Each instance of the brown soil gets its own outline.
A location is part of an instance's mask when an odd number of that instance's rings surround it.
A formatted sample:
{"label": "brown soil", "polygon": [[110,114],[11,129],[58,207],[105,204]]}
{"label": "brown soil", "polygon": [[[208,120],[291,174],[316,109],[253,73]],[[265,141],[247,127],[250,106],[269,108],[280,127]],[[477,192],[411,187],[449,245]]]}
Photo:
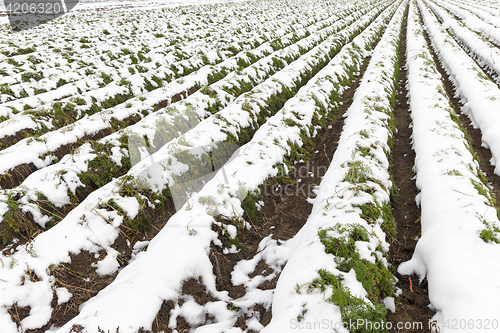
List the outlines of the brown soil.
{"label": "brown soil", "polygon": [[27,129],[20,131],[12,135],[6,136],[0,139],[0,150],[2,150],[14,144],[23,139],[32,135],[34,131],[31,129]]}
{"label": "brown soil", "polygon": [[[201,279],[197,280],[192,278],[184,282],[181,293],[183,295],[181,299],[178,300],[178,304],[182,305],[189,296],[192,296],[197,303],[203,305],[212,301],[217,301],[207,290]],[[161,332],[170,333],[174,331],[168,327],[170,316],[170,311],[175,308],[175,303],[171,300],[167,301],[164,301],[153,323],[152,328],[153,332]],[[176,329],[178,332],[182,332],[186,329],[192,328],[182,317],[176,317],[177,324]],[[206,324],[215,322],[215,318],[207,314],[205,318],[205,322]],[[142,329],[143,330],[138,332],[152,332]]]}
{"label": "brown soil", "polygon": [[20,307],[16,305],[18,304],[14,304],[13,307],[8,309],[8,313],[9,313],[13,321],[17,324],[19,328],[23,331],[23,326],[22,328],[21,321],[30,315],[29,314],[29,313],[31,309],[30,307]]}
{"label": "brown soil", "polygon": [[[411,178],[415,175],[412,170],[415,155],[411,147],[411,129],[407,128],[411,121],[408,111],[409,107],[406,98],[407,92],[402,81],[395,113],[398,124],[398,131],[396,143],[394,149],[394,180],[399,192],[398,200],[393,205],[393,213],[397,223],[398,239],[391,246],[391,263],[395,266],[410,259],[416,244],[415,237],[420,235],[420,226],[419,222],[420,210],[416,207],[414,198],[418,192]],[[400,332],[430,332],[431,325],[430,320],[434,313],[427,307],[429,303],[427,282],[425,279],[422,284],[418,285],[418,276],[414,275],[409,277],[397,274],[399,281],[397,285],[402,289],[402,296],[396,300],[397,311],[389,316],[389,320],[394,324],[398,322],[419,322],[423,324],[422,328],[411,330],[405,329]],[[491,155],[489,150],[481,146],[481,132],[470,125],[470,120],[460,112],[462,106],[459,99],[455,97],[455,89],[448,75],[442,66],[435,52],[431,52],[444,82],[447,93],[463,125],[466,129],[473,149],[481,160],[481,169],[486,171],[488,180],[492,184],[495,194],[498,195],[500,190],[500,178],[493,174],[493,168],[489,162]],[[406,71],[402,66],[401,70],[402,78],[406,78]],[[428,35],[424,32],[428,45],[432,46]]]}
{"label": "brown soil", "polygon": [[[3,223],[0,223],[0,252],[8,256],[10,250],[20,245],[26,244],[39,234],[46,230],[36,223],[31,213],[23,213],[19,207],[12,211],[12,215],[9,219],[4,216]],[[12,202],[19,200],[21,194],[17,194],[11,198]],[[16,243],[13,242],[14,239],[18,239]]]}
{"label": "brown soil", "polygon": [[[393,214],[396,222],[397,234],[397,239],[392,241],[389,254],[391,264],[396,268],[403,262],[410,260],[414,251],[417,242],[415,238],[420,235],[421,229],[419,221],[420,211],[415,202],[415,197],[418,193],[413,176],[413,169],[415,158],[415,153],[412,148],[411,140],[412,130],[409,126],[411,122],[406,85],[407,72],[405,67],[406,39],[406,15],[404,25],[403,36],[401,40],[400,53],[401,60],[399,88],[394,114],[397,122],[397,132],[393,149],[393,162],[394,168],[393,172],[394,182],[398,194],[392,202]],[[397,285],[402,291],[402,295],[396,298],[396,312],[388,314],[388,320],[395,328],[398,323],[422,323],[423,329],[405,329],[400,332],[429,332],[428,322],[435,313],[428,308],[429,301],[426,279],[422,284],[418,283],[419,279],[416,275],[408,276],[403,276],[396,274],[398,281]]]}
{"label": "brown soil", "polygon": [[170,98],[159,102],[153,106],[154,110],[158,110],[166,107],[172,103],[174,103],[186,98],[200,89],[200,87],[199,86],[195,84],[190,88],[173,96]]}
{"label": "brown soil", "polygon": [[[102,252],[98,258],[87,252],[82,252],[78,255],[70,254],[71,263],[67,264],[62,264],[52,269],[51,274],[56,280],[56,287],[65,287],[73,296],[67,303],[58,304],[55,291],[51,305],[53,309],[51,322],[40,328],[32,330],[21,330],[27,333],[42,333],[49,329],[52,325],[61,326],[74,317],[78,312],[79,306],[86,300],[94,296],[102,289],[114,280],[114,276],[100,276],[95,273],[95,268],[90,267],[90,263],[94,263],[105,258]],[[8,310],[13,320],[22,329],[20,322],[29,315],[29,308],[20,308],[16,306]],[[37,281],[37,277],[30,275],[31,281]]]}
{"label": "brown soil", "polygon": [[38,169],[33,163],[28,163],[30,164],[25,164],[19,165],[14,168],[9,170],[0,176],[0,188],[5,189],[10,189],[17,186],[27,177]]}

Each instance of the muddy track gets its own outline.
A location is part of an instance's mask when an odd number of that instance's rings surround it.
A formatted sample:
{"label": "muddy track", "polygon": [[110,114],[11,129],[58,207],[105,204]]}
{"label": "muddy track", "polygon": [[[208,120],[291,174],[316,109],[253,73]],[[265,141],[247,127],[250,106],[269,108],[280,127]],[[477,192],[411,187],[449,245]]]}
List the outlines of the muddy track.
{"label": "muddy track", "polygon": [[[389,256],[391,264],[396,268],[403,262],[410,260],[414,252],[418,237],[421,231],[420,222],[420,208],[416,206],[415,198],[418,192],[415,182],[413,169],[415,158],[415,153],[412,147],[411,137],[412,133],[409,105],[407,96],[408,92],[406,87],[407,73],[405,64],[406,54],[406,40],[407,14],[404,23],[403,36],[400,47],[400,74],[397,101],[394,111],[397,123],[397,132],[395,136],[395,143],[393,149],[393,170],[394,184],[398,194],[392,198],[392,211],[396,222],[397,238],[391,242]],[[427,281],[425,280],[419,285],[418,275],[406,276],[396,274],[398,281],[396,286],[402,290],[402,294],[396,299],[396,313],[389,313],[388,319],[394,326],[398,323],[415,322],[423,323],[424,330],[404,330],[404,332],[428,332],[427,327],[428,322],[435,313],[428,308],[430,302],[428,296]]]}

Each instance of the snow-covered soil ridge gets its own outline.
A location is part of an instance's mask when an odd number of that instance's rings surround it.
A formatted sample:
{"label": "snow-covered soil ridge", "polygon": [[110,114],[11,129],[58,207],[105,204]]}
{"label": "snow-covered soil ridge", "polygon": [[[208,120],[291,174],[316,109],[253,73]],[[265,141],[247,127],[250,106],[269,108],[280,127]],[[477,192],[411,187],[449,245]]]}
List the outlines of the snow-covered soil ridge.
{"label": "snow-covered soil ridge", "polygon": [[[459,120],[449,101],[441,76],[438,71],[424,37],[422,23],[417,14],[417,6],[413,0],[410,9],[407,42],[408,89],[410,93],[410,108],[413,125],[413,146],[416,153],[415,169],[419,191],[418,199],[422,210],[421,221],[422,233],[412,260],[401,265],[397,270],[404,274],[418,273],[421,279],[428,278],[430,301],[437,312],[434,318],[441,332],[453,332],[453,322],[466,319],[473,321],[473,325],[460,328],[460,332],[481,332],[478,322],[485,318],[498,321],[499,297],[500,292],[496,278],[500,272],[500,247],[498,209],[486,179],[479,168],[478,160],[471,154],[471,146],[467,141]],[[420,1],[421,10],[428,15]]]}

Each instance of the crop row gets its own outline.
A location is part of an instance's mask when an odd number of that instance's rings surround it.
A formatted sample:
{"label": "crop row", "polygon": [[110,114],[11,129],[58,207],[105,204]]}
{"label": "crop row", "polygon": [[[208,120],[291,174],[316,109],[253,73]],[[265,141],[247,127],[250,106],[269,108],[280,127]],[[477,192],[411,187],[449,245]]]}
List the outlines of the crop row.
{"label": "crop row", "polygon": [[[183,77],[169,84],[163,89],[154,90],[145,96],[141,96],[130,99],[125,105],[121,105],[123,98],[119,95],[111,97],[98,104],[79,97],[80,104],[90,105],[90,113],[98,112],[105,103],[110,110],[103,112],[107,114],[105,117],[97,115],[92,118],[108,118],[108,128],[110,119],[114,118],[112,112],[116,109],[125,113],[130,117],[135,113],[140,114],[146,111],[151,113],[154,105],[157,109],[161,104],[167,104],[174,96],[185,95],[193,92],[201,86],[219,79],[234,69],[241,69],[274,50],[278,50],[300,40],[300,36],[295,32],[285,36],[279,43],[271,44],[266,42],[258,48],[247,52],[242,52],[235,56],[230,58],[216,66],[208,66],[201,70],[185,77]],[[22,128],[41,127],[48,131],[47,127],[58,128],[67,123],[60,120],[60,113],[64,110],[71,110],[75,109],[75,105],[71,103],[62,106],[59,101],[57,109],[62,111],[60,112],[53,111],[57,115],[52,115],[56,119],[40,119],[39,114],[37,113],[25,116],[18,116],[5,124],[1,131],[12,136],[22,131]],[[308,38],[298,44],[305,52],[312,41],[316,41],[323,35],[319,34]],[[279,61],[280,55],[284,52],[275,52],[276,60]],[[67,118],[73,119],[74,113],[68,112]],[[88,127],[85,123],[81,124],[77,123],[73,125]],[[311,32],[306,31],[302,33],[302,37],[306,36]],[[119,103],[119,108],[113,108],[113,104]],[[89,114],[89,112],[83,113],[79,106],[79,114]],[[53,123],[48,126],[43,125],[51,120]],[[61,124],[54,124],[54,120],[58,120]],[[39,130],[38,135],[42,135],[44,131]],[[60,131],[67,132],[68,128],[64,128]],[[325,22],[321,25],[328,25],[329,22]],[[325,28],[325,32],[332,31]],[[40,140],[47,140],[43,136]],[[119,116],[117,120],[123,120]],[[94,131],[102,130],[102,127]],[[194,70],[198,67],[194,65]],[[163,83],[160,79],[159,84]],[[69,99],[74,101],[74,98]]]}
{"label": "crop row", "polygon": [[[106,96],[106,86],[113,81],[117,85],[133,85],[129,88],[136,94],[151,90],[183,75],[187,75],[205,65],[217,63],[243,50],[247,50],[252,47],[256,47],[266,41],[265,36],[257,33],[250,36],[240,34],[236,35],[238,43],[234,42],[227,43],[221,42],[215,43],[208,38],[204,42],[209,48],[204,47],[195,53],[193,52],[198,48],[191,45],[169,51],[164,55],[151,52],[149,48],[141,54],[134,56],[132,63],[116,66],[114,59],[102,59],[106,62],[90,68],[81,69],[81,80],[68,85],[63,82],[57,84],[57,90],[3,104],[3,116],[22,109],[34,111],[41,103],[45,104],[54,100],[58,100],[69,95],[90,91],[83,96],[85,104],[93,104],[90,98],[99,99],[95,102],[102,102],[102,96]],[[119,54],[123,57],[128,57],[131,51],[127,49],[122,49]],[[299,29],[298,34],[305,32]],[[8,86],[12,90],[16,86]],[[288,31],[293,30],[288,25]],[[313,23],[306,20],[306,24]],[[110,90],[117,90],[116,86]],[[281,30],[286,33],[286,28]],[[109,96],[114,96],[117,92]]]}
{"label": "crop row", "polygon": [[496,6],[491,7],[489,6],[482,5],[478,2],[474,2],[470,3],[462,1],[456,1],[456,4],[460,6],[461,8],[465,9],[471,13],[478,16],[478,17],[487,22],[500,28],[500,19],[497,17],[499,12]]}
{"label": "crop row", "polygon": [[[451,321],[463,319],[465,315],[475,318],[486,316],[495,316],[498,310],[498,288],[494,279],[499,273],[498,261],[500,221],[495,200],[484,174],[480,170],[478,161],[467,139],[467,133],[462,127],[459,119],[452,107],[441,76],[424,37],[424,29],[418,15],[416,1],[411,2],[408,22],[407,51],[408,83],[413,133],[413,147],[416,153],[415,167],[417,187],[421,190],[416,199],[421,207],[421,222],[422,232],[411,261],[402,264],[397,270],[403,274],[418,273],[421,282],[426,277],[429,284],[429,298],[436,310],[437,330],[447,332]],[[420,12],[427,16],[427,8],[419,1]],[[462,328],[462,332],[475,332],[474,328],[467,330]],[[427,20],[427,27],[437,22]]]}
{"label": "crop row", "polygon": [[[45,150],[42,146],[39,151],[41,156],[59,148],[67,142],[58,135],[56,140],[51,140],[50,136],[55,134],[42,135],[51,128],[59,128],[64,125],[58,132],[66,133],[76,127],[81,127],[85,135],[111,128],[115,130],[119,129],[119,125],[125,118],[132,119],[140,117],[195,91],[200,87],[218,80],[235,69],[241,70],[261,57],[271,52],[285,48],[282,52],[276,52],[255,66],[262,67],[263,63],[273,58],[273,67],[279,66],[282,62],[291,57],[290,52],[290,45],[318,29],[323,28],[321,33],[314,34],[298,43],[300,53],[306,52],[311,47],[311,43],[318,43],[336,28],[338,24],[328,29],[331,20],[327,20],[305,31],[291,33],[276,41],[265,43],[255,50],[240,53],[215,66],[206,66],[186,77],[181,77],[163,88],[154,90],[143,96],[133,97],[132,93],[120,94],[103,99],[99,102],[91,96],[81,96],[77,98],[78,106],[74,104],[75,98],[69,98],[70,102],[65,104],[57,102],[52,113],[44,117],[40,117],[40,112],[29,112],[25,115],[17,115],[16,118],[4,123],[1,130],[3,135],[8,135],[8,139],[4,137],[4,145],[11,145],[19,135],[26,132],[27,128],[39,128],[32,134],[41,137],[35,139],[47,143]],[[76,117],[93,113],[97,114],[87,119],[65,126],[67,122],[71,122]],[[27,137],[23,143],[19,143],[15,148],[17,150],[30,144],[33,139]],[[17,164],[11,164],[4,166],[4,170],[13,169]],[[121,89],[130,90],[128,80]],[[157,77],[156,84],[163,84],[162,80]],[[76,138],[70,137],[69,143],[74,142]],[[90,108],[86,113],[81,110]],[[30,146],[30,150],[38,150]],[[196,65],[191,71],[197,69]],[[101,110],[104,105],[106,110]],[[41,164],[34,161],[35,165]],[[95,124],[100,120],[101,124]],[[127,103],[122,102],[128,99]],[[4,154],[9,152],[4,150]]]}
{"label": "crop row", "polygon": [[[388,241],[395,237],[395,222],[391,211],[390,200],[393,190],[391,174],[391,150],[396,129],[393,111],[397,89],[399,62],[399,49],[404,17],[408,3],[404,1],[388,25],[383,37],[373,52],[372,58],[354,97],[354,101],[347,111],[343,130],[331,163],[320,184],[311,214],[305,225],[293,239],[293,253],[279,279],[273,302],[273,320],[262,332],[286,331],[293,332],[289,322],[320,322],[328,312],[328,319],[335,323],[354,322],[358,320],[385,323],[387,309],[394,311],[395,278],[387,260]],[[342,325],[336,325],[338,332],[349,331]],[[369,331],[369,327],[357,329]]]}
{"label": "crop row", "polygon": [[449,30],[464,49],[468,51],[469,55],[479,64],[484,68],[487,73],[498,80],[500,73],[500,50],[495,45],[480,37],[463,23],[458,21],[447,12],[446,10],[439,6],[429,3],[430,7],[441,22],[447,26]]}
{"label": "crop row", "polygon": [[496,27],[489,24],[475,15],[469,11],[462,8],[451,3],[447,3],[437,2],[443,4],[450,12],[466,21],[470,28],[488,38],[497,45],[500,45],[500,27]]}
{"label": "crop row", "polygon": [[[108,78],[112,78],[118,82],[122,79],[127,79],[136,72],[147,73],[152,70],[157,71],[156,76],[161,77],[168,74],[171,78],[175,73],[185,71],[192,68],[190,63],[186,63],[185,60],[196,55],[198,59],[202,58],[205,63],[212,63],[219,58],[226,56],[227,51],[233,48],[241,50],[242,46],[259,44],[267,40],[269,36],[263,31],[268,22],[263,22],[258,25],[260,29],[249,31],[240,27],[234,27],[239,33],[218,28],[215,26],[211,27],[220,33],[229,34],[229,38],[213,38],[210,33],[180,29],[176,33],[181,40],[188,40],[188,35],[195,35],[199,40],[196,44],[190,43],[168,47],[153,42],[147,43],[149,37],[141,35],[142,45],[138,50],[133,46],[119,48],[115,50],[107,50],[104,56],[89,54],[87,50],[100,50],[100,45],[105,41],[99,39],[99,44],[87,39],[84,44],[88,47],[81,52],[85,55],[85,61],[80,61],[81,64],[87,64],[77,69],[67,68],[69,74],[73,79],[76,74],[81,78],[68,87],[64,82],[71,81],[59,72],[62,64],[58,63],[56,71],[50,68],[46,71],[52,78],[47,80],[47,84],[57,85],[59,93],[52,92],[34,96],[33,91],[37,89],[39,94],[42,85],[39,81],[43,74],[37,72],[35,65],[43,61],[39,59],[51,59],[50,55],[44,56],[30,54],[31,73],[23,73],[26,81],[30,81],[29,75],[37,79],[30,82],[36,87],[25,90],[22,94],[33,96],[22,100],[33,109],[38,99],[44,100],[66,93],[69,88],[85,91],[93,88],[85,85],[93,86],[89,78],[94,78],[101,86],[109,83],[102,79],[103,74]],[[290,22],[281,22],[284,27],[272,26],[283,35],[287,31],[296,30],[299,34],[302,28],[314,22],[315,18],[308,18],[300,24],[290,24]],[[8,85],[12,95],[17,95],[22,92],[28,82],[19,87]],[[20,69],[26,67],[18,63],[14,68]],[[19,110],[19,103],[10,104]],[[172,64],[173,60],[178,60],[179,64]],[[130,39],[136,41],[133,34]],[[106,38],[107,46],[110,42]],[[59,80],[52,80],[55,76]]]}

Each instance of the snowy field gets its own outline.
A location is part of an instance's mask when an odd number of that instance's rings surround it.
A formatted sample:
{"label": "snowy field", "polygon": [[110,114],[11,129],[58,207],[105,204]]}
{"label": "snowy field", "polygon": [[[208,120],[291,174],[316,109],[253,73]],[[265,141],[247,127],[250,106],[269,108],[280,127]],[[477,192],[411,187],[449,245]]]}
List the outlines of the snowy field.
{"label": "snowy field", "polygon": [[500,191],[500,12],[494,0],[286,0],[224,1],[194,0],[190,1],[81,1],[69,14],[34,28],[13,33],[0,7],[0,101],[0,333],[189,332],[203,333],[348,332],[500,332],[500,208],[495,198]]}
{"label": "snowy field", "polygon": [[[145,0],[126,0],[116,1],[102,0],[98,1],[92,0],[79,0],[77,5],[71,10],[71,15],[77,15],[81,13],[99,11],[108,11],[142,9],[153,9],[161,7],[170,7],[185,6],[205,4],[210,4],[234,2],[245,1],[249,0],[161,0],[157,1]],[[0,24],[9,24],[9,23],[3,0],[0,4]]]}

